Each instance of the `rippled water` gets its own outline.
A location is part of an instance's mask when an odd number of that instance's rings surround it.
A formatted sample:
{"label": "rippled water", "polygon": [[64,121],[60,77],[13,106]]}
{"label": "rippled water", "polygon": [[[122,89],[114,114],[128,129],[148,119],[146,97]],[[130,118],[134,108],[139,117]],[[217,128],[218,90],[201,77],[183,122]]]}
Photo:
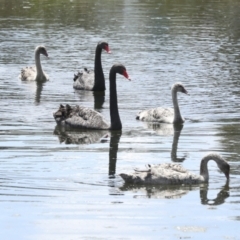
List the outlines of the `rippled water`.
{"label": "rippled water", "polygon": [[[237,229],[240,218],[239,196],[240,182],[239,148],[240,88],[240,14],[240,4],[238,0],[228,1],[148,1],[56,1],[0,1],[0,121],[1,175],[0,179],[1,233],[4,239],[185,239],[239,239]],[[120,62],[125,65],[133,81],[129,82],[120,76],[117,81],[119,107],[123,128],[122,132],[90,131],[71,131],[57,128],[51,113],[57,110],[60,103],[81,104],[87,107],[95,107],[109,120],[109,92],[101,99],[91,92],[73,91],[73,75],[83,66],[92,68],[96,43],[102,39],[109,41],[112,54],[101,54],[106,79],[113,63]],[[192,171],[198,173],[200,159],[209,151],[219,152],[231,164],[231,177],[229,185],[225,185],[225,179],[213,162],[209,164],[211,180],[208,185],[189,187],[141,187],[125,186],[118,174],[149,163],[178,162]],[[161,105],[171,106],[170,86],[179,80],[184,84],[190,95],[178,94],[182,115],[187,119],[182,129],[167,125],[156,126],[135,120],[135,114],[142,109]],[[50,77],[50,81],[41,85],[34,83],[22,83],[18,78],[21,68],[34,63],[34,48],[43,43],[49,52],[49,59],[42,57],[43,69]],[[107,141],[99,140],[106,134],[110,135]]]}

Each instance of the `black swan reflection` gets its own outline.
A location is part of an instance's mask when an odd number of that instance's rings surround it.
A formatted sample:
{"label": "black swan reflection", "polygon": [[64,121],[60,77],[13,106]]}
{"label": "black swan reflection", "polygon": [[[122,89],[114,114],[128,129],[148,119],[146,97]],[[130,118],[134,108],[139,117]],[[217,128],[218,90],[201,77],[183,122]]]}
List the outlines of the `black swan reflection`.
{"label": "black swan reflection", "polygon": [[109,148],[109,176],[113,178],[116,172],[116,168],[117,156],[119,143],[122,133],[121,131],[111,131],[111,134]]}
{"label": "black swan reflection", "polygon": [[84,130],[79,131],[75,131],[71,129],[66,129],[65,127],[57,126],[56,126],[53,133],[58,137],[60,143],[71,144],[90,144],[98,142],[100,142],[104,143],[109,141],[109,169],[108,173],[110,178],[114,178],[115,176],[116,171],[117,155],[119,142],[121,137],[122,133],[121,131],[112,131],[109,133],[108,131]]}

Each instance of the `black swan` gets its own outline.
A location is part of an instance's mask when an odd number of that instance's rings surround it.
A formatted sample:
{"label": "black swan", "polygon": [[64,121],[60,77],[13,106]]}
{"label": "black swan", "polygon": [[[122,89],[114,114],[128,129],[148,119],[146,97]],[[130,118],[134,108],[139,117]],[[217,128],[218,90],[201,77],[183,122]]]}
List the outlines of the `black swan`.
{"label": "black swan", "polygon": [[110,53],[110,49],[108,43],[103,41],[99,41],[96,47],[95,55],[94,70],[89,70],[85,68],[80,72],[79,72],[75,75],[74,73],[74,79],[73,87],[78,90],[102,91],[105,91],[105,80],[103,71],[102,67],[101,58],[102,49],[103,49],[108,53]]}
{"label": "black swan", "polygon": [[109,76],[110,84],[110,115],[111,123],[110,125],[106,122],[101,114],[94,110],[87,108],[79,106],[75,106],[71,107],[68,103],[66,106],[60,105],[59,109],[53,115],[57,124],[69,126],[77,128],[100,129],[122,130],[122,126],[119,114],[118,107],[117,97],[116,80],[116,74],[118,73],[122,75],[126,78],[130,80],[127,72],[125,67],[121,64],[114,64],[110,70]]}
{"label": "black swan", "polygon": [[174,163],[165,163],[157,165],[148,165],[148,169],[144,170],[135,170],[135,172],[131,174],[127,174],[123,173],[120,175],[126,183],[141,184],[159,184],[163,185],[172,184],[172,185],[177,184],[196,184],[208,182],[209,176],[207,164],[209,160],[214,160],[217,164],[218,168],[224,173],[228,181],[229,177],[230,168],[229,164],[218,154],[214,153],[210,153],[202,158],[200,166],[200,175],[194,174],[185,169],[181,165]]}

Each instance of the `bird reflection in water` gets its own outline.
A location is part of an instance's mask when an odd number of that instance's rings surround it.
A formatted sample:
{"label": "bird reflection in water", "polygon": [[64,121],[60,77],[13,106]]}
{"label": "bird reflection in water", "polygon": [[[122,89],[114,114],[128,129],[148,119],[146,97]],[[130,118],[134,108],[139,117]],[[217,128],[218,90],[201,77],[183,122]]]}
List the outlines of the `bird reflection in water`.
{"label": "bird reflection in water", "polygon": [[108,175],[109,173],[109,178],[115,178],[116,167],[117,159],[117,155],[119,142],[122,134],[122,131],[110,131],[112,132],[101,130],[80,130],[66,129],[66,127],[57,125],[54,130],[54,135],[57,135],[60,143],[71,144],[89,144],[97,142],[101,142],[104,143],[110,141],[109,144],[109,168]]}
{"label": "bird reflection in water", "polygon": [[101,92],[95,91],[93,92],[94,100],[94,109],[97,110],[101,111],[101,110],[103,107],[103,105],[105,101],[105,91],[99,91]]}
{"label": "bird reflection in water", "polygon": [[194,191],[199,189],[200,193],[200,196],[201,204],[206,205],[220,205],[224,203],[225,201],[229,196],[229,189],[228,180],[227,182],[223,187],[219,189],[219,191],[217,195],[214,199],[210,199],[206,196],[210,190],[208,188],[208,184],[200,184],[200,186],[170,186],[172,185],[159,186],[153,185],[155,186],[147,185],[149,186],[142,185],[124,184],[121,188],[120,186],[120,190],[124,192],[127,191],[132,191],[134,194],[133,198],[137,198],[170,199],[176,199],[181,198],[185,195],[187,195],[190,191]]}
{"label": "bird reflection in water", "polygon": [[229,193],[229,181],[227,181],[227,182],[218,193],[216,197],[212,199],[211,199],[207,197],[208,193],[208,185],[200,188],[200,195],[201,203],[204,205],[212,205],[210,206],[220,205],[224,203],[226,199],[230,196]]}
{"label": "bird reflection in water", "polygon": [[182,124],[173,124],[155,123],[146,123],[147,128],[154,130],[158,135],[164,136],[169,135],[173,135],[173,140],[171,152],[171,160],[174,162],[183,162],[186,158],[187,154],[185,154],[181,157],[178,157],[177,154],[178,144],[180,135],[184,125]]}
{"label": "bird reflection in water", "polygon": [[79,130],[78,128],[77,130],[70,128],[72,129],[68,129],[64,126],[57,125],[55,128],[53,133],[58,136],[59,140],[60,143],[71,144],[89,144],[93,143],[100,142],[101,138],[105,138],[105,137],[108,132],[109,131],[99,130],[89,130],[83,129]]}
{"label": "bird reflection in water", "polygon": [[26,82],[22,82],[22,84],[28,85],[30,89],[30,91],[35,92],[35,96],[34,101],[37,106],[39,104],[41,100],[41,96],[43,89],[44,85],[46,81],[44,82],[33,81],[29,82],[25,81]]}
{"label": "bird reflection in water", "polygon": [[105,101],[105,91],[97,91],[95,92],[89,91],[75,90],[75,95],[76,93],[80,100],[80,102],[87,101],[91,102],[93,101],[92,96],[94,99],[94,110],[95,110],[101,113],[103,108],[103,105]]}
{"label": "bird reflection in water", "polygon": [[117,155],[119,142],[122,134],[122,131],[111,131],[110,143],[109,148],[109,177],[111,178],[115,178],[116,169]]}
{"label": "bird reflection in water", "polygon": [[36,104],[40,103],[41,96],[43,89],[43,87],[44,83],[40,82],[36,82],[36,89],[35,98],[35,102]]}

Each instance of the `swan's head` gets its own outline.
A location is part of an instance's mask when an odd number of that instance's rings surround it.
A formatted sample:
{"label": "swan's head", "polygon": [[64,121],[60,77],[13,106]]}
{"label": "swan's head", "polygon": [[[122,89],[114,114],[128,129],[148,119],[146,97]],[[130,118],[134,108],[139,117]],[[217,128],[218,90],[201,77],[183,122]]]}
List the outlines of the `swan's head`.
{"label": "swan's head", "polygon": [[105,50],[107,53],[111,53],[109,46],[109,44],[108,43],[104,41],[100,41],[98,44],[98,46]]}
{"label": "swan's head", "polygon": [[230,169],[230,165],[223,159],[224,160],[220,163],[218,163],[218,166],[219,168],[224,174],[228,181],[229,179]]}
{"label": "swan's head", "polygon": [[72,111],[72,110],[71,106],[67,104],[68,105],[64,106],[61,104],[58,110],[54,113],[53,112],[53,116],[56,122],[59,124],[67,119],[70,115]]}
{"label": "swan's head", "polygon": [[[210,160],[214,160],[217,164],[218,168],[222,171],[227,179],[228,180],[229,180],[230,168],[230,166],[227,161],[223,158],[222,157],[222,156],[216,153],[210,153],[206,155],[202,160],[202,162],[208,162]],[[202,163],[201,164],[202,166]]]}
{"label": "swan's head", "polygon": [[131,80],[124,65],[120,64],[114,64],[111,69],[110,72],[113,71],[122,75],[129,80]]}
{"label": "swan's head", "polygon": [[185,93],[185,94],[189,95],[188,91],[186,90],[182,83],[176,82],[178,83],[173,84],[172,87],[172,91]]}
{"label": "swan's head", "polygon": [[48,57],[48,54],[46,48],[43,46],[39,46],[35,49],[35,53],[36,52],[40,54],[42,54],[47,57]]}

